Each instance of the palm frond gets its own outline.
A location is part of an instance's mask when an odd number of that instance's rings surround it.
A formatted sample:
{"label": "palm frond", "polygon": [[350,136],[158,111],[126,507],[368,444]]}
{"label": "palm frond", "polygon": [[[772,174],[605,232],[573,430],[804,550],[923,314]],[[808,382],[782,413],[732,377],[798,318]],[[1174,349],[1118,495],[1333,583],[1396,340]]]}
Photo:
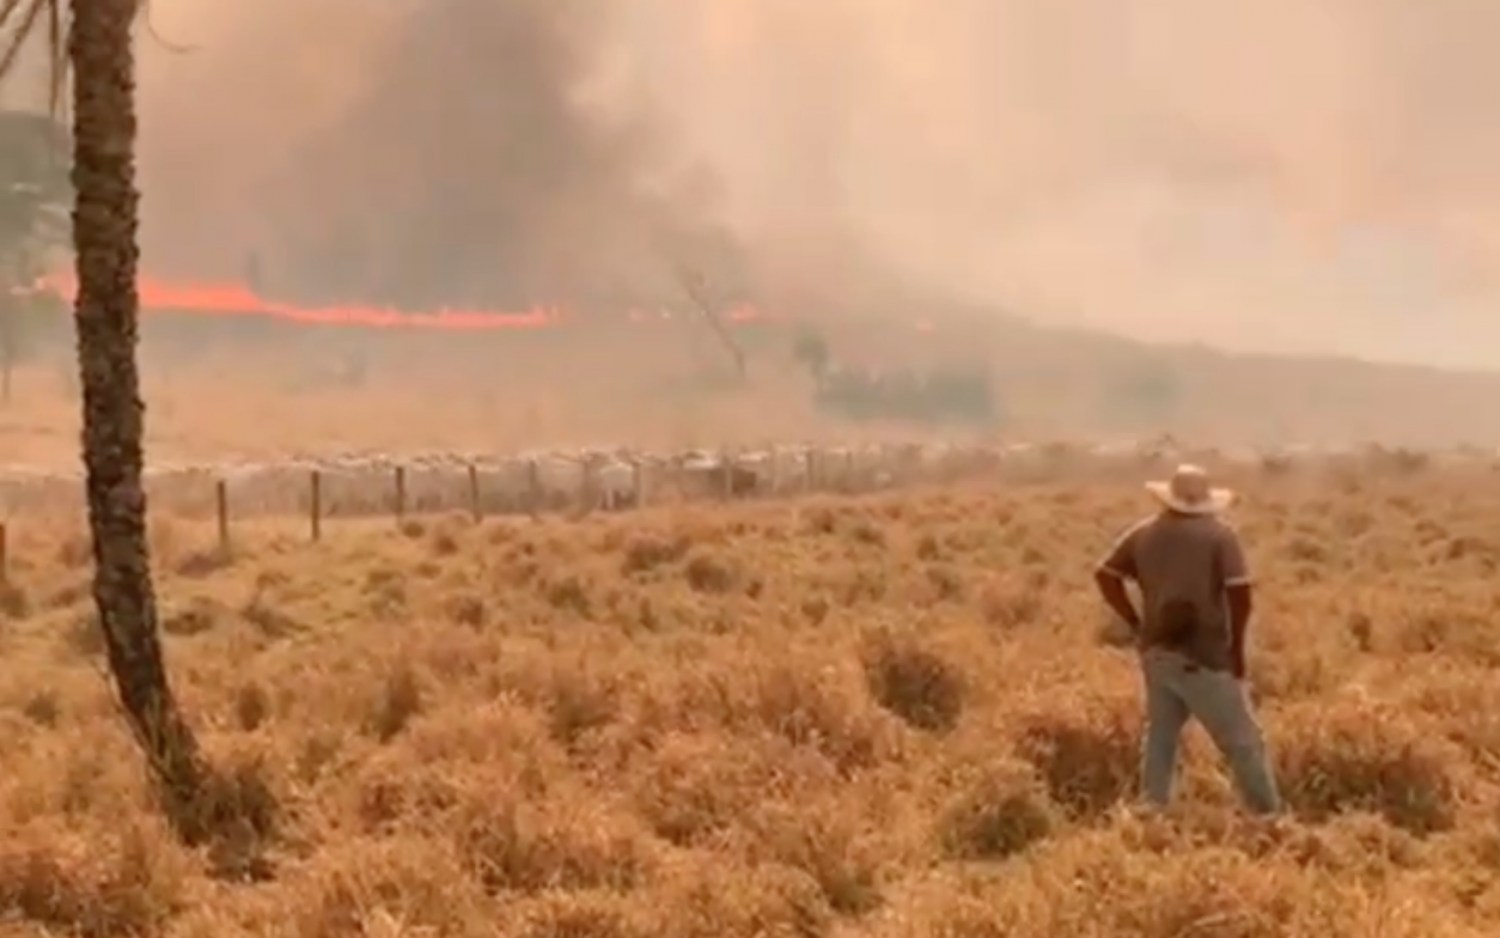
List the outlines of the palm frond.
{"label": "palm frond", "polygon": [[48,114],[58,114],[61,103],[66,69],[66,50],[63,37],[61,0],[51,0],[47,3],[48,11],[48,46],[49,60],[48,83]]}
{"label": "palm frond", "polygon": [[[47,85],[48,113],[55,117],[61,113],[68,74],[68,63],[65,34],[67,13],[67,0],[0,0],[0,82],[10,75],[28,41],[44,28],[48,63]],[[138,0],[137,13],[149,37],[158,45],[172,53],[183,54],[195,51],[196,46],[171,42],[160,35],[152,21],[150,0]]]}
{"label": "palm frond", "polygon": [[9,75],[27,41],[32,35],[44,12],[51,8],[53,16],[59,15],[57,8],[62,0],[30,0],[22,7],[22,0],[3,0],[4,6],[0,8],[0,32],[8,29],[9,35],[0,51],[0,78]]}
{"label": "palm frond", "polygon": [[67,72],[67,53],[64,37],[64,19],[66,12],[66,0],[0,0],[0,51],[0,83],[9,77],[19,60],[21,51],[41,28],[41,23],[45,14],[47,69],[47,112],[54,120],[59,116]]}
{"label": "palm frond", "polygon": [[165,39],[157,30],[151,16],[152,11],[150,0],[140,0],[138,15],[143,23],[148,34],[158,45],[170,52],[181,54],[189,53],[196,50],[198,46],[176,43]]}
{"label": "palm frond", "polygon": [[0,0],[0,30],[2,30],[11,23],[15,10],[19,7],[21,0]]}

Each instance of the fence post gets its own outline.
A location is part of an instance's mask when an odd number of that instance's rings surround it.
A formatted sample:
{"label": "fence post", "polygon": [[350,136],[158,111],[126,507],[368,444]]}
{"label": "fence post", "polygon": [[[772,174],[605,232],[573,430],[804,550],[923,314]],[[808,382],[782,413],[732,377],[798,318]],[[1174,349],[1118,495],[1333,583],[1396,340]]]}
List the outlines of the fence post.
{"label": "fence post", "polygon": [[322,493],[322,478],[320,470],[313,469],[310,476],[310,529],[312,541],[316,542],[321,539]]}
{"label": "fence post", "polygon": [[817,477],[818,465],[817,454],[814,448],[810,447],[804,453],[804,467],[805,487],[807,492],[814,492],[818,487],[818,481]]}
{"label": "fence post", "polygon": [[644,460],[638,457],[632,460],[633,485],[635,498],[635,506],[638,510],[646,506],[647,497]]}
{"label": "fence post", "polygon": [[215,493],[217,526],[220,551],[227,554],[231,548],[230,539],[227,481],[221,478],[216,480]]}
{"label": "fence post", "polygon": [[474,522],[479,523],[482,519],[481,494],[480,481],[477,465],[471,462],[467,467],[470,508]]}
{"label": "fence post", "polygon": [[582,513],[591,513],[597,505],[597,494],[595,482],[595,471],[598,462],[590,455],[582,458],[580,465],[580,475],[579,508]]}
{"label": "fence post", "polygon": [[729,448],[725,447],[720,452],[720,462],[722,474],[722,484],[721,497],[727,501],[733,499],[734,487],[734,457]]}
{"label": "fence post", "polygon": [[540,468],[537,459],[533,458],[528,461],[527,467],[528,505],[529,513],[534,517],[540,513],[542,506],[542,490]]}
{"label": "fence post", "polygon": [[406,515],[407,498],[406,467],[402,465],[397,465],[394,470],[395,504],[395,517],[398,527],[404,523]]}

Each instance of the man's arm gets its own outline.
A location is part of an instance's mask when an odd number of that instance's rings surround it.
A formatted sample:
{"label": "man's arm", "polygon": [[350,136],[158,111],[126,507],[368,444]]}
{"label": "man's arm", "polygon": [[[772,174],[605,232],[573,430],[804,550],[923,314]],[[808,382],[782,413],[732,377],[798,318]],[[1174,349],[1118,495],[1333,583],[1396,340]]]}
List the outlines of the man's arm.
{"label": "man's arm", "polygon": [[1095,581],[1100,594],[1110,609],[1127,624],[1133,633],[1138,632],[1141,626],[1140,616],[1130,599],[1126,586],[1126,580],[1138,576],[1134,555],[1134,545],[1140,526],[1136,525],[1119,538],[1095,569]]}
{"label": "man's arm", "polygon": [[1226,528],[1226,535],[1221,543],[1220,566],[1230,619],[1231,667],[1234,677],[1244,679],[1246,672],[1246,638],[1253,608],[1252,581],[1241,541],[1233,529]]}
{"label": "man's arm", "polygon": [[1236,678],[1243,679],[1246,674],[1246,661],[1245,657],[1246,637],[1253,607],[1251,584],[1247,581],[1226,586],[1226,594],[1230,618],[1231,636],[1231,671]]}
{"label": "man's arm", "polygon": [[1129,597],[1124,580],[1120,575],[1109,569],[1101,567],[1095,573],[1096,584],[1102,597],[1111,610],[1123,621],[1127,624],[1133,633],[1139,632],[1141,625],[1140,617]]}

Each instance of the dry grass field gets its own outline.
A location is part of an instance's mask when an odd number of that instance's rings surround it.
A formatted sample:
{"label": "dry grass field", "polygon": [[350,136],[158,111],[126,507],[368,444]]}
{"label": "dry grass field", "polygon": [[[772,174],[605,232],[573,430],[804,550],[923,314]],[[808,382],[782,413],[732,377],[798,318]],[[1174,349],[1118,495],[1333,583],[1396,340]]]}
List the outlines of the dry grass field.
{"label": "dry grass field", "polygon": [[18,527],[0,617],[0,722],[6,742],[0,802],[0,933],[20,935],[513,935],[519,938],[731,938],[735,936],[950,936],[1435,938],[1500,934],[1500,596],[1500,478],[1480,470],[1411,467],[1353,473],[1247,471],[1236,515],[1263,583],[1251,674],[1293,816],[1271,823],[1242,818],[1207,741],[1193,728],[1179,804],[1164,818],[1132,809],[1140,709],[1130,654],[1111,645],[1087,577],[1117,527],[1149,509],[1138,483],[952,487],[876,496],[665,510],[579,520],[424,518],[406,523],[339,522],[315,545],[293,523],[238,528],[235,557],[214,556],[212,530],[160,517],[153,532],[169,658],[179,691],[215,762],[238,774],[248,823],[210,849],[179,848],[149,806],[140,760],[112,703],[90,614],[87,543],[73,526]]}

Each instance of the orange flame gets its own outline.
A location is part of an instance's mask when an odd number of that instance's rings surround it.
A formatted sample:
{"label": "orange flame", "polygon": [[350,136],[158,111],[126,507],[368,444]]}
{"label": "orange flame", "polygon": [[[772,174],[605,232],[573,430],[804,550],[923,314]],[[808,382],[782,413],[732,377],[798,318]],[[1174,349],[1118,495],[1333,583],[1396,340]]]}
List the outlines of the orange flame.
{"label": "orange flame", "polygon": [[[143,276],[137,281],[141,308],[144,313],[170,312],[210,317],[264,317],[297,324],[473,332],[557,327],[573,317],[562,307],[537,306],[523,312],[446,308],[425,312],[413,312],[378,306],[348,305],[306,307],[263,298],[246,284],[171,282]],[[43,277],[36,286],[72,303],[77,293],[76,277],[70,272]],[[769,319],[763,312],[751,305],[741,305],[725,311],[724,318],[736,324]],[[669,312],[632,309],[625,314],[629,322],[640,323],[673,318]]]}

